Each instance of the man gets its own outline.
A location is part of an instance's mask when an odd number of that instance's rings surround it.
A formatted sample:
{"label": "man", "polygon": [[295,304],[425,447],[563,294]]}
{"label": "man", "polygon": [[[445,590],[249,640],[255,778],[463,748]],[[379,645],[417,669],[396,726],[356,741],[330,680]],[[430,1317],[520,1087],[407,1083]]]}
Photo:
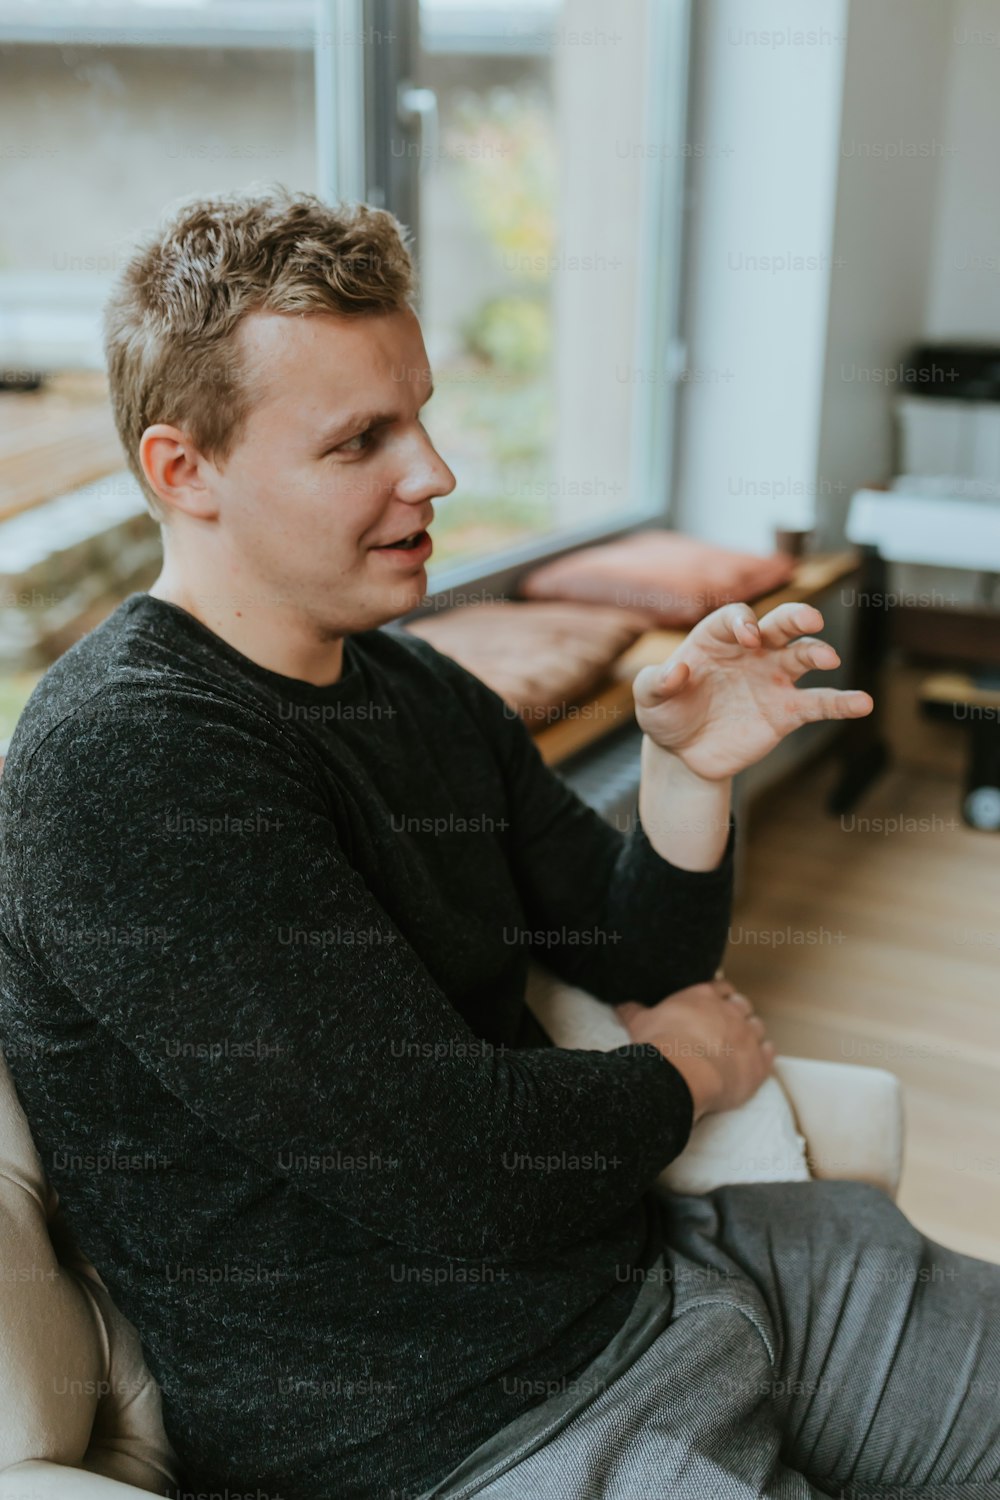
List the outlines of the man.
{"label": "man", "polygon": [[[732,868],[730,778],[803,721],[868,713],[867,695],[794,686],[806,670],[836,665],[815,609],[788,604],[761,621],[737,605],[704,620],[668,665],[643,670],[634,689],[643,739],[640,827],[617,833],[546,769],[521,722],[479,681],[419,639],[377,629],[417,604],[425,589],[432,502],[455,485],[422,424],[431,389],[405,245],[390,215],[281,194],[198,203],[179,212],[128,264],[108,308],[106,353],[124,450],[164,528],[164,570],[49,669],[17,726],[1,786],[0,1015],[22,1101],[71,1228],[140,1332],[187,1485],[308,1500],[427,1495],[803,1495],[984,1481],[1000,1494],[1000,1270],[928,1244],[881,1193],[849,1183],[766,1185],[663,1200],[646,1191],[704,1113],[742,1103],[768,1074],[774,1052],[746,999],[714,980],[727,932]],[[562,934],[537,957],[620,1010],[634,1041],[607,1054],[553,1048],[523,1004],[528,945],[507,940],[513,930]],[[937,1388],[913,1397],[930,1355],[940,1360]],[[943,1275],[919,1290],[905,1276],[928,1266]]]}

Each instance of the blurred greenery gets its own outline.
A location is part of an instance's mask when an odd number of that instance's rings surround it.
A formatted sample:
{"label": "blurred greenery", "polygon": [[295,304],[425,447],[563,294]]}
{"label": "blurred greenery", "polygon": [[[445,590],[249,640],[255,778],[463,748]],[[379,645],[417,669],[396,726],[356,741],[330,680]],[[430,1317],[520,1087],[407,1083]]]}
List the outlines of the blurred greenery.
{"label": "blurred greenery", "polygon": [[512,295],[488,298],[466,323],[463,332],[467,348],[473,353],[489,361],[499,369],[514,374],[524,374],[538,372],[546,367],[551,349],[551,317],[547,305],[538,299]]}
{"label": "blurred greenery", "polygon": [[538,373],[548,365],[552,343],[549,287],[556,228],[554,205],[557,200],[556,156],[551,103],[542,92],[529,88],[495,88],[482,93],[461,91],[452,102],[452,143],[460,170],[459,183],[473,219],[494,248],[510,289],[485,299],[462,329],[468,351],[510,374]]}
{"label": "blurred greenery", "polygon": [[449,97],[447,136],[466,210],[495,255],[494,291],[483,299],[459,329],[465,349],[438,368],[438,392],[431,419],[434,439],[460,479],[456,494],[437,501],[432,569],[458,559],[479,557],[550,529],[552,505],[547,495],[553,427],[551,279],[558,193],[552,99],[534,84],[477,91],[463,88]]}
{"label": "blurred greenery", "polygon": [[434,550],[430,572],[437,566],[461,558],[475,557],[515,543],[526,535],[535,535],[546,526],[546,508],[544,499],[512,497],[507,495],[467,494],[441,504],[439,514],[433,526]]}
{"label": "blurred greenery", "polygon": [[530,283],[547,283],[556,232],[554,210],[558,186],[556,152],[551,100],[539,89],[497,87],[484,92],[463,91],[453,99],[453,125],[448,142],[464,166],[461,185],[470,209],[509,267]]}
{"label": "blurred greenery", "polygon": [[455,361],[440,372],[428,422],[433,440],[461,480],[455,494],[435,501],[434,550],[430,568],[464,557],[475,557],[548,529],[551,509],[547,483],[551,404],[549,383],[543,376],[506,376],[486,361]]}

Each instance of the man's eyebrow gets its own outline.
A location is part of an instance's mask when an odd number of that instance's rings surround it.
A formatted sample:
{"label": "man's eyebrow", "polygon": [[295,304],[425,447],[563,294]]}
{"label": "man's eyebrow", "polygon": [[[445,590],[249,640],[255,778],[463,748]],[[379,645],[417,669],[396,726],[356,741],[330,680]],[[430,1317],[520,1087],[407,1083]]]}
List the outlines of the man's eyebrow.
{"label": "man's eyebrow", "polygon": [[[400,414],[398,410],[376,411],[372,410],[366,411],[358,409],[339,418],[322,431],[318,438],[319,444],[327,444],[368,429],[398,420]],[[430,400],[434,393],[433,384],[420,404],[421,409]]]}

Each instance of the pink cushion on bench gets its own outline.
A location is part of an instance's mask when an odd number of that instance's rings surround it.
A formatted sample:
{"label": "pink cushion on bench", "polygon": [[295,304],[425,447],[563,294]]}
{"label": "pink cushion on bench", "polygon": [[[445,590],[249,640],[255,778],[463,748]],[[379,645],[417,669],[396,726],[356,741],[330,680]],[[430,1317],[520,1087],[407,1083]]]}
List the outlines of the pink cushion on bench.
{"label": "pink cushion on bench", "polygon": [[653,623],[650,614],[569,604],[501,601],[462,607],[417,618],[405,627],[468,669],[501,696],[515,712],[536,727],[563,716],[569,705],[596,686],[613,662]]}
{"label": "pink cushion on bench", "polygon": [[795,560],[785,553],[763,556],[731,550],[674,532],[647,529],[607,543],[587,547],[534,568],[521,578],[518,591],[522,597],[535,600],[558,599],[645,611],[663,628],[691,626],[720,605],[736,601],[748,602],[788,583],[794,574]]}

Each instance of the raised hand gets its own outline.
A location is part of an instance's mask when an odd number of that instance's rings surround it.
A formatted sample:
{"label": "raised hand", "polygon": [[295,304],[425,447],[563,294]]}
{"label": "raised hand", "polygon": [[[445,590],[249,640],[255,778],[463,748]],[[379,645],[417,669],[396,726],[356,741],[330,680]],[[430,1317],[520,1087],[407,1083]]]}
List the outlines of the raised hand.
{"label": "raised hand", "polygon": [[758,622],[749,605],[729,604],[711,613],[691,630],[683,644],[665,663],[640,669],[633,683],[637,724],[650,739],[685,763],[692,772],[707,780],[724,780],[761,759],[787,735],[806,722],[865,717],[875,707],[870,696],[862,691],[795,687],[799,679],[812,669],[831,670],[841,663],[835,648],[807,633],[824,628],[820,610],[806,603],[787,603],[772,610]]}

